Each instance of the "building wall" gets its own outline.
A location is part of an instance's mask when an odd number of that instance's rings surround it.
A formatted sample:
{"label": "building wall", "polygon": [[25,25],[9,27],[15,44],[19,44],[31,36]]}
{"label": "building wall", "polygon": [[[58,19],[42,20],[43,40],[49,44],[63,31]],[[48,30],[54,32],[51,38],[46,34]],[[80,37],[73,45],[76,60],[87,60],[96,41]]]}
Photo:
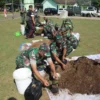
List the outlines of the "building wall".
{"label": "building wall", "polygon": [[57,9],[57,4],[56,3],[49,0],[45,1],[45,3],[43,5],[43,12],[45,8],[53,8]]}
{"label": "building wall", "polygon": [[29,9],[29,5],[33,5],[33,9],[34,7],[34,0],[24,0],[24,9],[25,7],[27,11]]}
{"label": "building wall", "polygon": [[68,5],[63,4],[58,4],[58,9],[65,8],[66,10],[67,6]]}

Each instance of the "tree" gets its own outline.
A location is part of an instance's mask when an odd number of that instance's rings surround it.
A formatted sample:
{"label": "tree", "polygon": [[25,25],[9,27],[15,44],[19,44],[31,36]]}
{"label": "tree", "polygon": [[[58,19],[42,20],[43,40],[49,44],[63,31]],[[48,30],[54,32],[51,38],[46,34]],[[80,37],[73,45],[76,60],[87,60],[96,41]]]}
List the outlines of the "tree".
{"label": "tree", "polygon": [[91,0],[76,0],[77,2],[80,6],[83,5],[91,5]]}
{"label": "tree", "polygon": [[45,0],[34,0],[35,3],[41,3]]}
{"label": "tree", "polygon": [[[13,1],[11,0],[0,0],[0,5],[2,5],[2,6],[6,3],[11,3]],[[19,1],[21,0],[13,0],[14,3],[19,4]]]}
{"label": "tree", "polygon": [[99,11],[100,5],[100,0],[92,0],[92,5],[96,7],[97,9],[97,13]]}
{"label": "tree", "polygon": [[3,6],[4,5],[6,1],[5,0],[1,0],[0,2],[0,6]]}

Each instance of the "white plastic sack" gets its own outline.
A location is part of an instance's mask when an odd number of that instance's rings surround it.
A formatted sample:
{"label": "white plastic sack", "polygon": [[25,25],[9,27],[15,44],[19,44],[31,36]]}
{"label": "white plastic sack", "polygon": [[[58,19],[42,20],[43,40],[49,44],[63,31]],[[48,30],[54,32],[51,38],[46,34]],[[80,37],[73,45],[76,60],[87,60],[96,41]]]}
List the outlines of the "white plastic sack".
{"label": "white plastic sack", "polygon": [[25,33],[25,25],[21,25],[21,32],[23,36]]}
{"label": "white plastic sack", "polygon": [[100,94],[94,95],[90,94],[92,95],[82,94],[71,94],[68,89],[65,89],[59,90],[59,94],[56,95],[52,94],[50,90],[46,89],[47,92],[50,99],[51,100],[100,100]]}
{"label": "white plastic sack", "polygon": [[71,33],[78,39],[76,40],[80,40],[80,34],[78,33]]}
{"label": "white plastic sack", "polygon": [[68,11],[64,10],[65,11],[62,11],[61,15],[60,13],[60,18],[68,18]]}

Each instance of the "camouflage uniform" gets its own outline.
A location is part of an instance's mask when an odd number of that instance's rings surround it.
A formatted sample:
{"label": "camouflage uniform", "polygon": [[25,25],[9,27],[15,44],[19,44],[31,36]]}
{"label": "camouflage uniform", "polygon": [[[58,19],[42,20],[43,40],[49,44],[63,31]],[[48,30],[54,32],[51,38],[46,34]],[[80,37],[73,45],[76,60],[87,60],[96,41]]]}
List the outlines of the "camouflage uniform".
{"label": "camouflage uniform", "polygon": [[52,31],[54,28],[53,21],[50,19],[47,20],[50,22],[46,22],[48,23],[44,25],[44,35],[48,37],[51,36],[52,32]]}
{"label": "camouflage uniform", "polygon": [[[62,59],[63,53],[63,49],[66,48],[66,42],[63,41],[63,37],[61,35],[57,34],[55,38],[55,41],[50,44],[50,50],[52,59],[54,60],[54,58],[52,54],[52,53],[56,54],[59,58],[60,59]],[[58,41],[58,45],[57,43]]]}
{"label": "camouflage uniform", "polygon": [[75,36],[70,33],[71,32],[66,32],[63,36],[65,42],[66,40],[67,53],[68,56],[73,50],[74,49],[76,49],[78,45],[78,41]]}
{"label": "camouflage uniform", "polygon": [[39,16],[36,16],[35,21],[35,27],[39,27],[41,24],[41,22],[39,20]]}
{"label": "camouflage uniform", "polygon": [[26,13],[23,9],[20,13],[21,19],[21,24],[25,24],[25,15]]}
{"label": "camouflage uniform", "polygon": [[[34,61],[36,61],[37,68],[38,70],[43,70],[46,66],[44,60],[45,60],[50,57],[50,53],[49,52],[48,53],[45,53],[45,57],[41,57],[39,56],[38,51],[40,48],[38,49],[38,48],[31,48],[31,49],[29,49],[22,52],[19,56],[17,56],[17,58],[16,58],[16,65],[17,65],[17,68],[23,68],[23,67],[26,67],[31,69],[31,65]],[[42,47],[41,47],[42,48]]]}
{"label": "camouflage uniform", "polygon": [[67,31],[73,31],[73,27],[74,29],[72,21],[70,19],[67,19],[63,20],[63,22],[61,28],[66,28]]}

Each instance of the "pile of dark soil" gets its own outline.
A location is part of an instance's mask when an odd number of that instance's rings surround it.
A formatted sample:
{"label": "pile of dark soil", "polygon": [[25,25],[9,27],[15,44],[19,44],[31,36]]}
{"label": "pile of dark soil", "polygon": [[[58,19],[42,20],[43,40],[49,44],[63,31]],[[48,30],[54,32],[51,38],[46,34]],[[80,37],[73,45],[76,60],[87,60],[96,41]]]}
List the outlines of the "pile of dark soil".
{"label": "pile of dark soil", "polygon": [[66,68],[66,70],[62,72],[61,73],[61,77],[62,77],[59,82],[59,87],[64,89],[65,88],[69,89],[72,93],[80,93],[84,94],[82,93],[92,94],[90,93],[96,94],[100,93],[100,63],[96,61],[91,60],[85,57],[80,57],[78,60],[69,62],[68,64],[68,68]]}

